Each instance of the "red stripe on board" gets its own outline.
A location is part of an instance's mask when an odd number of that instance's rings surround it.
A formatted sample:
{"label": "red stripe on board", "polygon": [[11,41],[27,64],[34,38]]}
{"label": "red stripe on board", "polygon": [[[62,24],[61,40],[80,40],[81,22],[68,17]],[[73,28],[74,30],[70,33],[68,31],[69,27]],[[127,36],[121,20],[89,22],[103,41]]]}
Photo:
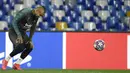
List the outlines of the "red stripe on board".
{"label": "red stripe on board", "polygon": [[[66,68],[69,69],[127,69],[127,34],[123,33],[70,33],[72,32],[68,33],[67,32],[67,36],[66,40],[67,38],[66,45],[67,45],[66,50],[67,48],[66,53]],[[95,40],[97,40],[98,39],[103,39],[105,42],[106,47],[105,48],[103,51],[98,51],[93,48],[93,44]]]}

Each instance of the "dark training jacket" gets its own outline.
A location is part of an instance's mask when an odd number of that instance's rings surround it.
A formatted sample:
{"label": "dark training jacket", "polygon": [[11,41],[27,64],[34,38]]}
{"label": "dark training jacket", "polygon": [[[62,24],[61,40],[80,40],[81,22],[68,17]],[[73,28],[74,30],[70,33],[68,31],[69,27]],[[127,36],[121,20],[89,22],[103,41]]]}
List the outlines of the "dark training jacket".
{"label": "dark training jacket", "polygon": [[[22,36],[21,33],[21,31],[27,31],[25,30],[30,29],[30,31],[34,31],[36,27],[37,22],[39,17],[34,14],[33,13],[31,8],[25,8],[23,9],[17,13],[13,20],[10,28],[14,29],[17,35],[18,36]],[[32,36],[32,35],[31,34],[31,36]]]}

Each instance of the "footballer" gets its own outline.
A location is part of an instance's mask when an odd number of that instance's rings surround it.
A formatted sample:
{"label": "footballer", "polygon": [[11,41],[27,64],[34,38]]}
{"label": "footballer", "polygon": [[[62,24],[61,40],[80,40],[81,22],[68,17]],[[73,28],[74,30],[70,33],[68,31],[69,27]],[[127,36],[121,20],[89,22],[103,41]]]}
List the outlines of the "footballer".
{"label": "footballer", "polygon": [[[13,69],[17,70],[21,70],[20,65],[20,64],[28,55],[33,49],[34,45],[33,47],[32,38],[35,31],[36,26],[38,19],[40,16],[44,16],[45,12],[45,10],[46,10],[44,6],[40,6],[34,9],[30,8],[25,8],[18,12],[12,22],[12,24],[9,30],[9,37],[12,43],[13,43],[14,49],[3,61],[2,59],[2,70],[6,70],[6,68],[10,59],[14,56],[20,53],[21,53],[21,55],[13,66]],[[26,33],[27,30],[31,31],[30,32],[29,37]]]}

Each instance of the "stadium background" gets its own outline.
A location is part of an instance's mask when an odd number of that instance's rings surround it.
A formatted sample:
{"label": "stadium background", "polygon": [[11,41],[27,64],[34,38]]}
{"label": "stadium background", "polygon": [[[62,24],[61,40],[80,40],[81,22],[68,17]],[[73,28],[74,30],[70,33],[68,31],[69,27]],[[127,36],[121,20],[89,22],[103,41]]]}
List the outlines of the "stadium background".
{"label": "stadium background", "polygon": [[[45,6],[47,11],[45,14],[45,17],[41,17],[38,22],[36,31],[41,31],[36,33],[34,36],[33,41],[35,45],[34,51],[31,53],[24,63],[22,63],[21,67],[25,69],[80,69],[119,69],[123,70],[130,69],[130,45],[129,47],[130,39],[129,35],[130,21],[130,0],[0,0],[0,30],[3,32],[0,32],[0,67],[1,65],[1,60],[6,56],[13,49],[11,44],[8,38],[8,32],[5,30],[8,30],[13,19],[18,11],[24,8],[25,8],[29,7],[34,8],[40,5]],[[96,51],[93,46],[93,43],[98,39],[103,39],[105,42],[106,48],[102,51]],[[10,63],[9,68],[12,67],[12,63],[15,62],[18,56],[12,59]],[[109,71],[94,71],[94,73],[109,73]],[[66,32],[54,32],[56,31],[68,31]],[[71,71],[67,73],[73,73],[73,71]],[[78,32],[80,31],[86,31],[84,32]],[[74,31],[72,32],[67,32],[69,31]],[[13,72],[12,70],[8,72]],[[5,72],[1,71],[0,72],[4,73]],[[54,71],[52,70],[52,72],[56,72]],[[118,71],[118,73],[120,72],[122,71]],[[88,71],[83,72],[84,73]],[[90,73],[92,73],[91,70]],[[55,31],[53,32],[50,31]],[[42,70],[41,73],[43,72]],[[78,71],[81,72],[83,71]]]}
{"label": "stadium background", "polygon": [[8,30],[9,25],[10,25],[12,20],[18,11],[24,8],[30,7],[34,8],[38,6],[39,5],[45,6],[47,11],[45,15],[45,17],[41,17],[39,20],[40,23],[37,24],[37,31],[76,31],[129,31],[130,23],[129,25],[130,17],[130,0],[0,0],[0,30]]}

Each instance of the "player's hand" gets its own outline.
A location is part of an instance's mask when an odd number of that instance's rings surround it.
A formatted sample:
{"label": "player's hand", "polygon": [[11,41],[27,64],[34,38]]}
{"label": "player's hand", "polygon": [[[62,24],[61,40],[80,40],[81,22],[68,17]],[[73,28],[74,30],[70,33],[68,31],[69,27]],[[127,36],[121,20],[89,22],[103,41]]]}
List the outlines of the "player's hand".
{"label": "player's hand", "polygon": [[21,44],[23,43],[23,40],[21,36],[18,36],[16,40],[16,43]]}

